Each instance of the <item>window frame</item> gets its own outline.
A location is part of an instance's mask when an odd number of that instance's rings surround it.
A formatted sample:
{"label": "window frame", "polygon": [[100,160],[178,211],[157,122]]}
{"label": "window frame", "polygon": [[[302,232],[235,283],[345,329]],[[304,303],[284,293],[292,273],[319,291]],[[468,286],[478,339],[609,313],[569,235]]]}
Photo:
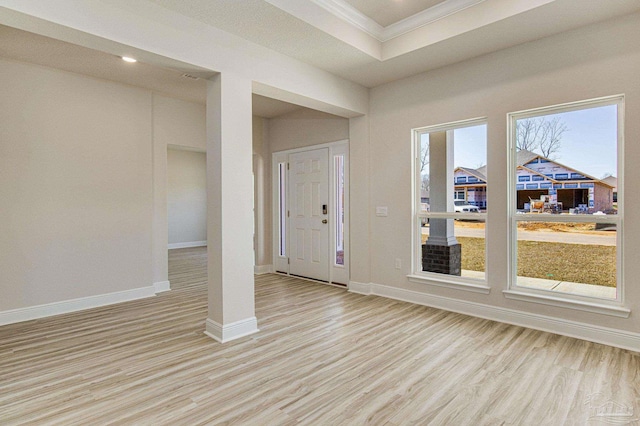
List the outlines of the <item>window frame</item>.
{"label": "window frame", "polygon": [[[555,306],[565,307],[619,317],[628,317],[630,310],[625,308],[623,239],[624,234],[624,95],[610,96],[507,113],[508,185],[507,209],[509,222],[508,231],[508,282],[507,289],[502,292],[506,298]],[[616,215],[560,215],[549,213],[517,213],[517,173],[516,124],[517,120],[567,112],[578,111],[613,105],[617,107],[617,149],[618,209]],[[517,282],[517,223],[526,221],[541,222],[603,223],[616,225],[616,299],[605,298],[520,286]]]}
{"label": "window frame", "polygon": [[421,136],[427,133],[452,131],[458,129],[483,125],[489,127],[487,116],[470,119],[416,128],[412,129],[412,242],[411,273],[406,277],[412,282],[485,294],[490,294],[490,288],[487,284],[488,271],[486,265],[484,279],[456,276],[431,272],[422,271],[422,248],[421,233],[423,219],[481,219],[485,224],[485,266],[487,262],[487,213],[466,213],[421,211],[421,175],[420,170]]}

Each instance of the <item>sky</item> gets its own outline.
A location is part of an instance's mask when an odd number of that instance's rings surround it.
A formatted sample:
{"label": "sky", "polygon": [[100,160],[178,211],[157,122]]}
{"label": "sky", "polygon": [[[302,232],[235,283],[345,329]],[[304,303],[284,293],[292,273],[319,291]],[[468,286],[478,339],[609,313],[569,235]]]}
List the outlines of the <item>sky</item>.
{"label": "sky", "polygon": [[[568,130],[562,135],[561,147],[559,151],[552,155],[552,159],[562,164],[600,179],[604,178],[606,173],[617,176],[617,105],[600,107],[545,116],[552,119],[558,115],[565,124]],[[454,167],[478,168],[486,163],[486,125],[481,125],[454,130]]]}

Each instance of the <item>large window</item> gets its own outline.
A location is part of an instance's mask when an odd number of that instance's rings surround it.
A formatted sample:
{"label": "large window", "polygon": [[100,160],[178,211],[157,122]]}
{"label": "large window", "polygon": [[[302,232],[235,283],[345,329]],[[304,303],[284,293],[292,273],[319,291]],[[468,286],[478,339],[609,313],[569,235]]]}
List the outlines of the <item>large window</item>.
{"label": "large window", "polygon": [[602,99],[509,114],[510,152],[511,282],[507,297],[528,295],[542,299],[565,300],[580,303],[584,302],[618,304],[622,302],[621,245],[623,206],[621,171],[623,97]]}
{"label": "large window", "polygon": [[414,196],[414,240],[413,273],[410,278],[422,282],[430,282],[439,285],[452,285],[473,291],[489,292],[485,284],[485,226],[487,207],[486,125],[484,120],[470,120],[414,130],[414,167],[415,171]]}

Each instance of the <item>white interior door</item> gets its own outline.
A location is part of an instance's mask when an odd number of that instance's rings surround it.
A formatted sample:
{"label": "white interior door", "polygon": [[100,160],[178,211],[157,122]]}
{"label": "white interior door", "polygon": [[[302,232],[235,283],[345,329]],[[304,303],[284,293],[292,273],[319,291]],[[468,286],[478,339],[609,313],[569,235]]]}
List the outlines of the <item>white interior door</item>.
{"label": "white interior door", "polygon": [[290,260],[289,273],[292,274],[324,281],[329,281],[329,197],[328,148],[323,148],[289,155],[289,226]]}

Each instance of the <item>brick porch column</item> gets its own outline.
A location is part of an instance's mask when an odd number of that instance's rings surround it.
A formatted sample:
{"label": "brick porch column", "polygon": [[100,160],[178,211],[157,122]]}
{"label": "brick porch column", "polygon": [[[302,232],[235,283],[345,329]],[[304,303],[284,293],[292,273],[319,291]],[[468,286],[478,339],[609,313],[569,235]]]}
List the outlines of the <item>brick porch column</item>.
{"label": "brick porch column", "polygon": [[[445,132],[429,133],[429,152],[430,208],[432,212],[454,212],[453,151],[453,130]],[[435,219],[431,218],[429,222],[429,236],[422,248],[422,266],[424,271],[442,273],[452,275],[461,275],[461,246],[457,241],[454,235],[454,219]]]}

